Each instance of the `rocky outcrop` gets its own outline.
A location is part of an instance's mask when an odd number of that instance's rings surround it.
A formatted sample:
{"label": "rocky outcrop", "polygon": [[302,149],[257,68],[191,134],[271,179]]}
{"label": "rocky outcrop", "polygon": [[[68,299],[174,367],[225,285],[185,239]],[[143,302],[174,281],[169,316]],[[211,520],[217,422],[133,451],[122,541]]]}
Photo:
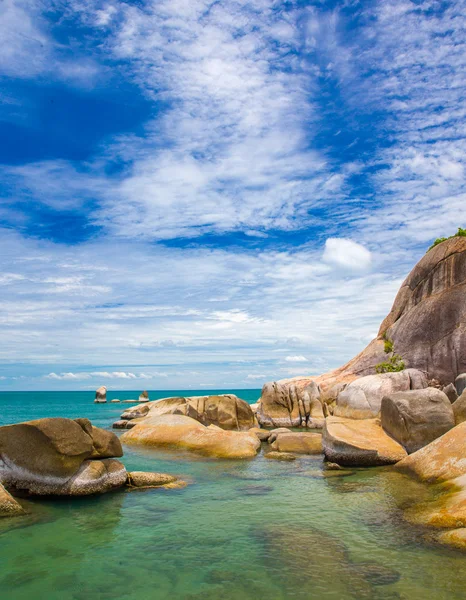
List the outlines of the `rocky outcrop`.
{"label": "rocky outcrop", "polygon": [[379,416],[383,397],[394,392],[421,389],[427,387],[427,380],[421,371],[410,369],[399,372],[370,375],[358,379],[349,384],[338,394],[333,415],[337,416],[358,419],[374,418]]}
{"label": "rocky outcrop", "polygon": [[25,512],[21,505],[15,500],[3,486],[0,482],[0,517],[9,517],[21,515],[25,514]]}
{"label": "rocky outcrop", "polygon": [[171,474],[151,472],[134,471],[127,473],[127,480],[126,485],[130,488],[153,488],[162,487],[166,488],[179,487],[185,487],[186,483],[177,477]]}
{"label": "rocky outcrop", "polygon": [[107,402],[107,398],[106,396],[107,392],[107,388],[104,386],[100,386],[96,391],[95,399],[94,402],[97,403],[105,403]]}
{"label": "rocky outcrop", "polygon": [[[248,403],[232,394],[186,397],[174,397],[162,399],[128,409],[121,415],[121,419],[129,421],[146,417],[154,417],[169,414],[189,416],[205,426],[215,425],[225,430],[246,431],[258,424]],[[122,427],[119,422],[118,428]]]}
{"label": "rocky outcrop", "polygon": [[283,433],[279,433],[270,445],[270,446],[273,451],[290,453],[314,455],[321,454],[322,452],[322,436],[320,433],[300,432],[287,432]]}
{"label": "rocky outcrop", "polygon": [[288,386],[273,382],[264,385],[258,409],[256,414],[258,422],[264,427],[298,427],[319,428],[323,426],[324,417],[322,405],[320,401],[320,389],[314,382],[310,382],[308,386],[301,390],[292,385]]}
{"label": "rocky outcrop", "polygon": [[338,417],[327,417],[325,424],[322,439],[323,451],[327,460],[345,466],[377,466],[393,464],[404,458],[407,454],[404,448],[384,432],[378,419],[357,420]]}
{"label": "rocky outcrop", "polygon": [[212,429],[187,416],[174,414],[167,414],[159,416],[150,415],[131,429],[123,434],[121,441],[129,445],[141,445],[155,447],[170,446],[176,448],[180,448],[219,458],[250,458],[256,456],[261,444],[256,435],[253,433]]}
{"label": "rocky outcrop", "polygon": [[145,390],[140,394],[139,398],[139,402],[143,403],[144,402],[148,402],[149,400],[149,396],[147,391]]}
{"label": "rocky outcrop", "polygon": [[455,423],[457,425],[465,421],[466,421],[466,388],[459,398],[453,403],[452,407],[454,415]]}
{"label": "rocky outcrop", "polygon": [[382,401],[381,410],[381,423],[384,430],[404,447],[409,455],[427,445],[454,427],[455,421],[452,406],[446,394],[435,388],[426,388],[426,389],[398,392],[385,396]]}
{"label": "rocky outcrop", "polygon": [[376,365],[387,360],[385,352],[385,339],[391,340],[396,353],[400,355],[407,366],[424,372],[429,380],[436,379],[444,386],[454,381],[459,374],[465,373],[458,390],[459,396],[466,386],[466,312],[466,237],[453,237],[429,250],[421,259],[405,280],[396,297],[391,311],[381,324],[377,337],[359,354],[341,367],[317,377],[298,377],[277,382],[285,387],[295,387],[302,391],[312,381],[320,386],[323,398],[334,385],[344,385],[358,378],[375,373]]}
{"label": "rocky outcrop", "polygon": [[104,492],[124,484],[126,472],[122,464],[115,460],[109,460],[113,456],[122,456],[121,444],[114,434],[94,427],[87,419],[76,419],[48,418],[0,427],[0,479],[7,489],[14,492],[42,495],[84,495]]}

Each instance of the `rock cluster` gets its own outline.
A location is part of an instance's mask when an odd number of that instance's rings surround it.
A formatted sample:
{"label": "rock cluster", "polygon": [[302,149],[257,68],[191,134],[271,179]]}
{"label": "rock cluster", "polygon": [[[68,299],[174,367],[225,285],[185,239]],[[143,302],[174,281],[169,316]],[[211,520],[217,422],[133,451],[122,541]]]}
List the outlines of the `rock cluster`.
{"label": "rock cluster", "polygon": [[206,426],[215,425],[225,430],[242,431],[247,431],[257,424],[254,413],[248,403],[232,394],[185,397],[172,397],[142,404],[126,410],[121,416],[121,420],[114,425],[115,428],[131,428],[136,423],[142,422],[142,418],[150,418],[170,414],[187,416]]}

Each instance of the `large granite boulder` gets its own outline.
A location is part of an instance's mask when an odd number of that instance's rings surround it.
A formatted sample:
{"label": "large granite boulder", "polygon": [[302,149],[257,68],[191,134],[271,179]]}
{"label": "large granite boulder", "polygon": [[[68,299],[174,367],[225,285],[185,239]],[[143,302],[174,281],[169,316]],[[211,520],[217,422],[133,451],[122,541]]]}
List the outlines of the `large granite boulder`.
{"label": "large granite boulder", "polygon": [[322,436],[320,433],[300,432],[286,432],[284,433],[279,433],[269,447],[274,451],[288,453],[316,455],[322,453]]}
{"label": "large granite boulder", "polygon": [[407,369],[400,372],[370,375],[357,379],[346,386],[338,395],[334,409],[334,416],[358,419],[374,418],[379,416],[383,397],[395,392],[416,389],[421,389],[427,387],[427,381],[423,373],[412,369]]}
{"label": "large granite boulder", "polygon": [[94,460],[89,459],[123,455],[121,445],[115,434],[93,427],[87,419],[46,418],[33,421],[0,427],[0,479],[7,489],[20,491],[31,494],[81,495],[85,493],[95,493],[106,491],[113,488],[124,468],[118,461]]}
{"label": "large granite boulder", "polygon": [[338,417],[327,417],[325,424],[322,439],[323,451],[327,460],[331,462],[346,466],[376,466],[393,464],[407,456],[406,450],[383,430],[378,419],[357,420]]}
{"label": "large granite boulder", "polygon": [[452,405],[444,392],[435,388],[426,388],[426,389],[397,392],[388,395],[383,398],[381,408],[381,423],[384,430],[404,447],[409,455],[427,445],[454,427],[455,421]]}
{"label": "large granite boulder", "polygon": [[25,513],[24,509],[22,507],[0,483],[0,517],[8,517],[21,515]]}
{"label": "large granite boulder", "polygon": [[106,396],[107,392],[107,388],[104,386],[100,386],[96,391],[95,399],[94,403],[105,403],[107,402],[107,398]]}
{"label": "large granite boulder", "polygon": [[143,404],[127,410],[121,415],[121,419],[130,421],[142,417],[152,417],[167,414],[177,414],[191,417],[204,425],[216,425],[221,428],[227,430],[246,431],[257,425],[254,413],[248,403],[232,394],[185,397],[171,397]]}
{"label": "large granite boulder", "polygon": [[465,421],[466,421],[466,388],[459,398],[453,403],[452,407],[454,415],[455,423],[457,425]]}
{"label": "large granite boulder", "polygon": [[129,445],[141,445],[155,447],[170,446],[176,448],[180,448],[219,458],[250,458],[255,456],[262,444],[254,433],[224,430],[207,427],[188,416],[173,414],[167,414],[158,416],[148,416],[131,429],[123,434],[120,441]]}
{"label": "large granite boulder", "polygon": [[466,373],[462,373],[456,377],[455,384],[456,389],[458,396],[461,396],[464,391],[466,390]]}
{"label": "large granite boulder", "polygon": [[320,388],[312,381],[302,390],[294,386],[287,386],[274,382],[265,384],[263,388],[260,403],[256,414],[258,422],[264,427],[301,427],[318,428],[323,426],[324,415],[320,398]]}

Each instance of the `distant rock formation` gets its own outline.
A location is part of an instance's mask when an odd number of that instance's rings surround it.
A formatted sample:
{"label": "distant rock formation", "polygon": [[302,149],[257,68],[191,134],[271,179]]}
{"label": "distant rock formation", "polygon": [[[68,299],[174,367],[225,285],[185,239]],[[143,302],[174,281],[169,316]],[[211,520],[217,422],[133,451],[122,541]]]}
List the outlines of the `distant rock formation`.
{"label": "distant rock formation", "polygon": [[148,402],[149,400],[149,396],[147,391],[145,390],[140,394],[139,398],[139,402]]}
{"label": "distant rock formation", "polygon": [[107,398],[106,396],[107,392],[107,388],[104,386],[100,386],[96,391],[95,399],[94,403],[105,403],[107,402]]}

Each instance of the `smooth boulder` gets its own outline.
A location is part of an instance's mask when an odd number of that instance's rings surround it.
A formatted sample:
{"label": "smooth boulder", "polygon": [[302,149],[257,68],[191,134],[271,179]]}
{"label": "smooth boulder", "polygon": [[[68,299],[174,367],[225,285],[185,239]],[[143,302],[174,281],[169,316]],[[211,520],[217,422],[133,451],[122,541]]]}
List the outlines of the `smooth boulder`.
{"label": "smooth boulder", "polygon": [[279,433],[274,441],[269,445],[273,451],[290,453],[316,455],[322,453],[322,435],[319,433],[297,432],[289,432],[284,433]]}
{"label": "smooth boulder", "polygon": [[164,487],[181,481],[178,477],[169,474],[152,472],[132,471],[127,473],[127,481],[126,483],[128,487],[139,488],[147,488]]}
{"label": "smooth boulder", "polygon": [[421,389],[427,387],[426,377],[421,372],[411,369],[398,372],[371,375],[359,378],[350,383],[338,395],[333,413],[334,416],[357,419],[367,419],[379,417],[383,397],[398,391],[406,391],[414,389]]}
{"label": "smooth boulder", "polygon": [[8,490],[16,490],[31,494],[81,495],[85,493],[96,493],[113,488],[123,466],[117,461],[109,462],[90,459],[123,455],[121,445],[115,434],[94,427],[87,419],[46,418],[17,424],[0,427],[0,479]]}
{"label": "smooth boulder", "polygon": [[327,461],[346,466],[378,466],[396,463],[407,455],[406,450],[383,430],[378,419],[355,420],[338,417],[327,417],[322,436],[323,451]]}
{"label": "smooth boulder", "polygon": [[427,445],[454,427],[455,421],[452,405],[445,393],[435,388],[426,388],[426,389],[397,392],[384,397],[381,406],[381,423],[384,430],[404,447],[409,455]]}
{"label": "smooth boulder", "polygon": [[456,377],[455,381],[455,385],[458,396],[461,396],[462,394],[466,389],[466,373],[461,373]]}
{"label": "smooth boulder", "polygon": [[449,400],[452,404],[458,399],[458,393],[457,393],[455,385],[451,382],[450,384],[444,387],[442,391],[445,393]]}
{"label": "smooth boulder", "polygon": [[254,433],[213,429],[208,428],[197,421],[187,416],[166,414],[159,416],[149,416],[121,436],[121,442],[130,445],[142,445],[156,447],[170,446],[184,449],[219,458],[250,458],[256,456],[261,443]]}
{"label": "smooth boulder", "polygon": [[466,389],[457,400],[453,403],[452,407],[454,415],[455,423],[457,425],[465,421],[466,421]]}
{"label": "smooth boulder", "polygon": [[260,402],[256,414],[259,424],[266,427],[299,427],[318,428],[323,426],[324,415],[320,397],[321,392],[319,386],[311,380],[306,387],[301,389],[293,385],[287,386],[276,382],[266,383],[263,387]]}

